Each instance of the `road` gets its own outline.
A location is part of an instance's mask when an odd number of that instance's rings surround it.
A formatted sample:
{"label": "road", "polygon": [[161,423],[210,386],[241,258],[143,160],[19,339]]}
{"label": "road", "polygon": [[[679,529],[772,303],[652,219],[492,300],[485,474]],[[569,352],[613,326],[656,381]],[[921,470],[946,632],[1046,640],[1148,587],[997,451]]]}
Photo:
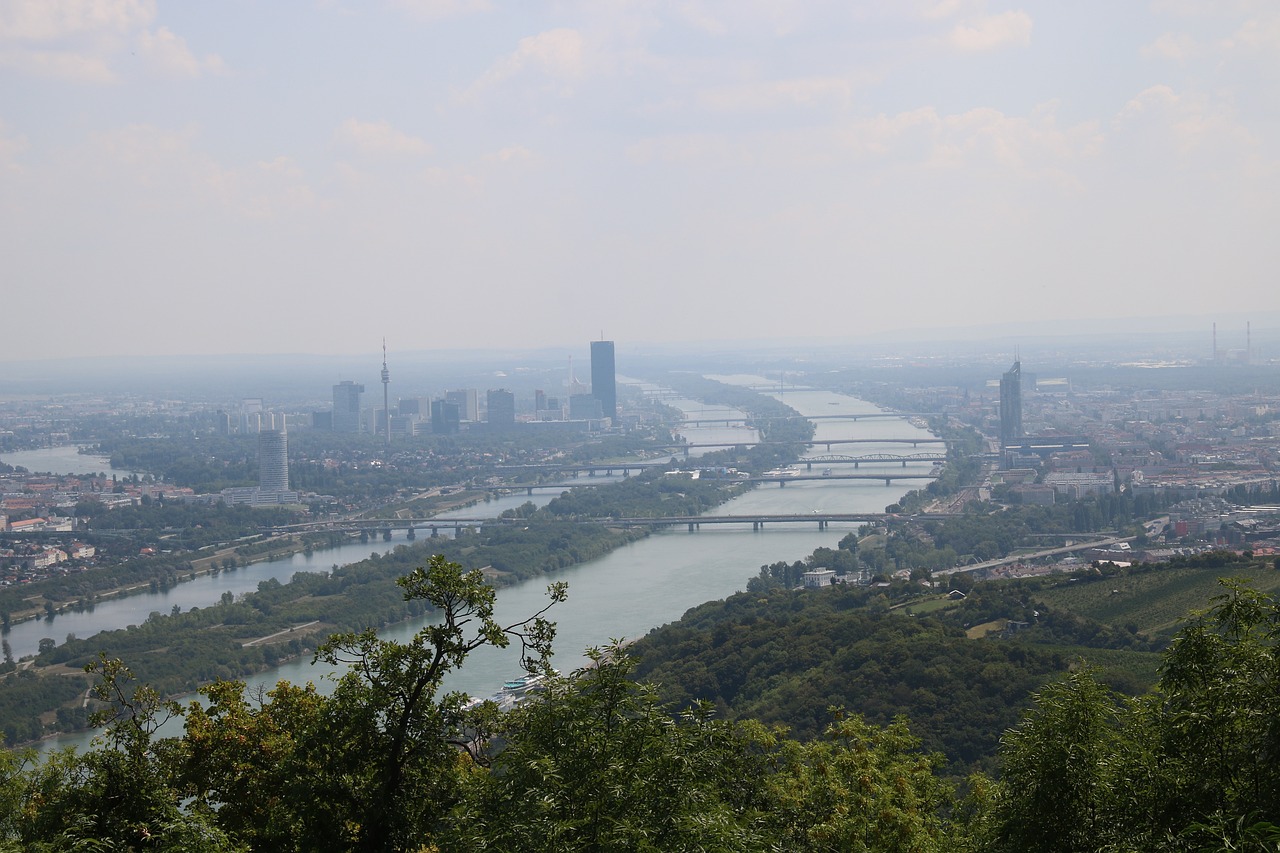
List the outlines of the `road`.
{"label": "road", "polygon": [[1078,551],[1110,546],[1117,543],[1130,541],[1135,537],[1111,537],[1078,544],[1016,555],[971,565],[933,571],[933,576],[946,575],[958,572],[971,572],[1025,561],[1071,553]]}

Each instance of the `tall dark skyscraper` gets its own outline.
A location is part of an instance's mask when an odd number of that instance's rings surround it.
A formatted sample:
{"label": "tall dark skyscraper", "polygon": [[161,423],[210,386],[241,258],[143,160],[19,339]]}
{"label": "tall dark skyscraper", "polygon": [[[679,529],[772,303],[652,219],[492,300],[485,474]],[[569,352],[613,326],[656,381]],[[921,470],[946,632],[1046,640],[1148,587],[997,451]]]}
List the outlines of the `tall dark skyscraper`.
{"label": "tall dark skyscraper", "polygon": [[460,418],[458,404],[444,400],[435,400],[430,403],[431,426],[433,434],[453,434],[459,432],[459,422]]}
{"label": "tall dark skyscraper", "polygon": [[591,364],[591,393],[601,404],[602,416],[617,422],[617,407],[614,341],[599,340],[590,343]]}
{"label": "tall dark skyscraper", "polygon": [[353,433],[360,431],[361,396],[365,389],[363,385],[348,380],[333,386],[333,401],[332,428],[334,432]]}
{"label": "tall dark skyscraper", "polygon": [[1000,383],[1000,440],[1002,445],[1010,444],[1023,436],[1022,409],[1022,381],[1020,361],[1015,361],[1009,370],[1003,374]]}
{"label": "tall dark skyscraper", "polygon": [[487,391],[487,422],[491,431],[500,432],[509,431],[515,428],[515,402],[513,393],[505,389],[497,389]]}

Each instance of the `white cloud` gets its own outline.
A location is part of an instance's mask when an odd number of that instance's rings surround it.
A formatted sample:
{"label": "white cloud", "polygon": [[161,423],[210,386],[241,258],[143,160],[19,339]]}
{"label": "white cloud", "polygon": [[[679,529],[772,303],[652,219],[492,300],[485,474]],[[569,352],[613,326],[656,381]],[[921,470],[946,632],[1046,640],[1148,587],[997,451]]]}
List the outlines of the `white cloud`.
{"label": "white cloud", "polygon": [[521,163],[533,161],[536,155],[529,149],[523,146],[511,146],[500,149],[492,158],[500,163]]}
{"label": "white cloud", "polygon": [[368,155],[423,155],[431,152],[431,146],[422,139],[397,130],[388,122],[364,122],[354,118],[349,118],[336,130],[335,139],[341,145]]}
{"label": "white cloud", "polygon": [[561,28],[546,31],[537,35],[521,39],[517,49],[506,61],[513,74],[531,65],[555,76],[575,76],[581,73],[583,66],[583,36],[574,29]]}
{"label": "white cloud", "polygon": [[674,134],[650,138],[632,145],[627,152],[631,161],[644,165],[667,163],[707,169],[752,169],[760,174],[812,169],[820,172],[858,174],[882,183],[893,174],[915,181],[922,173],[983,175],[985,181],[1041,183],[1060,191],[1076,192],[1081,186],[1080,169],[1103,151],[1104,136],[1097,122],[1087,121],[1064,127],[1057,122],[1057,104],[1049,101],[1024,116],[1014,116],[986,107],[946,115],[927,107],[848,120],[822,130],[809,128],[764,132],[751,136],[708,133]]}
{"label": "white cloud", "polygon": [[550,77],[563,80],[578,78],[584,71],[584,37],[576,29],[558,28],[520,39],[515,51],[496,62],[472,85],[464,97],[473,96],[483,90],[529,71],[542,73]]}
{"label": "white cloud", "polygon": [[1199,54],[1200,48],[1195,39],[1186,34],[1177,34],[1166,32],[1154,42],[1141,48],[1141,54],[1144,58],[1183,61],[1193,58]]}
{"label": "white cloud", "polygon": [[994,15],[987,16],[968,24],[959,24],[953,28],[947,38],[948,44],[959,50],[969,52],[982,52],[996,49],[1009,45],[1017,45],[1024,46],[1029,44],[1033,25],[1029,14],[1019,10],[1012,10]]}
{"label": "white cloud", "polygon": [[1154,107],[1172,105],[1176,105],[1179,99],[1170,86],[1161,84],[1147,88],[1126,103],[1121,113],[1121,117],[1130,117],[1150,110]]}
{"label": "white cloud", "polygon": [[144,29],[136,38],[137,52],[150,62],[152,66],[164,73],[179,76],[195,77],[204,72],[220,72],[225,69],[221,58],[213,54],[200,59],[193,54],[184,39],[163,26],[152,32]]}
{"label": "white cloud", "polygon": [[107,63],[100,57],[64,51],[29,50],[25,49],[7,50],[0,49],[0,67],[7,67],[33,76],[46,77],[84,83],[109,83],[116,81],[116,76]]}
{"label": "white cloud", "polygon": [[1268,156],[1258,137],[1239,121],[1228,106],[1218,104],[1198,93],[1177,93],[1170,86],[1161,84],[1147,88],[1126,103],[1115,122],[1117,128],[1141,143],[1154,163],[1164,152],[1171,152],[1180,159],[1182,167],[1193,164],[1215,171],[1229,167],[1242,173],[1264,174],[1277,171],[1277,159]]}
{"label": "white cloud", "polygon": [[154,19],[156,10],[154,0],[7,0],[0,7],[0,39],[35,41],[49,41],[89,33],[105,31],[122,33],[147,25]]}
{"label": "white cloud", "polygon": [[1238,49],[1257,52],[1274,57],[1280,50],[1280,15],[1273,12],[1268,16],[1253,18],[1244,22],[1231,37],[1223,41],[1222,46],[1226,50]]}
{"label": "white cloud", "polygon": [[92,135],[87,142],[72,154],[74,162],[64,183],[90,195],[113,191],[125,193],[133,205],[133,214],[150,217],[167,210],[219,210],[240,217],[258,219],[276,217],[319,205],[318,197],[307,184],[301,170],[289,157],[242,165],[222,163],[198,147],[195,129],[172,130],[147,124],[135,124]]}
{"label": "white cloud", "polygon": [[148,67],[161,74],[190,77],[223,70],[223,61],[214,53],[198,59],[184,39],[165,26],[150,29],[156,17],[155,0],[14,0],[0,6],[0,64],[27,74],[88,83],[115,82],[120,76],[112,66],[130,51],[142,58]]}

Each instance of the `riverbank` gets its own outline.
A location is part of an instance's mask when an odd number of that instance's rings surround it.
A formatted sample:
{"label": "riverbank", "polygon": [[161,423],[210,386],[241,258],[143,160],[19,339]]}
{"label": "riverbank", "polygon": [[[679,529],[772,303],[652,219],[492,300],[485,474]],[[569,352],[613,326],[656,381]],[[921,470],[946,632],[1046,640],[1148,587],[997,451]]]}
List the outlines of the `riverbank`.
{"label": "riverbank", "polygon": [[[754,532],[748,523],[744,529],[727,524],[689,534],[682,529],[660,531],[574,562],[532,554],[517,556],[511,564],[522,571],[515,584],[499,590],[497,618],[505,622],[517,622],[544,604],[542,579],[548,576],[571,583],[570,598],[551,615],[558,625],[557,646],[571,662],[586,648],[624,637],[635,637],[682,614],[686,609],[742,589],[763,563],[803,558],[819,547],[830,547],[853,527],[834,525],[823,531],[815,525],[780,525]],[[903,489],[867,482],[810,482],[753,490],[711,511],[717,515],[763,511],[793,516],[815,511],[878,512],[902,495]],[[449,688],[484,696],[519,668],[518,649],[477,654],[449,684]],[[284,663],[288,648],[278,648],[280,666],[268,668],[251,683],[269,688],[279,679],[305,683],[326,674],[310,666],[309,655],[294,655],[292,663]],[[862,436],[882,440],[887,436],[921,435],[919,431],[877,421],[828,422],[820,429],[831,437]],[[380,634],[388,639],[406,641],[423,623],[422,617],[391,624],[384,610],[373,609],[382,616],[368,624],[381,626]],[[854,398],[826,396],[810,401],[813,412],[834,413],[833,403],[852,414],[876,410]],[[396,567],[388,554],[339,573],[342,583],[375,570],[391,579]],[[250,610],[279,609],[287,595],[283,586],[245,600]],[[663,483],[675,495],[699,482],[666,477]],[[283,629],[284,622],[272,630],[246,627],[241,641]],[[512,544],[526,532],[512,526],[503,532]],[[556,664],[565,672],[577,667],[575,663]],[[386,607],[396,606],[398,599],[387,596]],[[308,621],[299,614],[293,624]]]}
{"label": "riverbank", "polygon": [[[330,534],[280,534],[252,543],[249,547],[242,543],[225,543],[212,551],[192,552],[191,559],[172,575],[172,584],[184,584],[200,578],[246,568],[253,565],[287,559],[300,553],[334,547],[336,543],[325,540]],[[105,602],[156,591],[159,583],[152,580],[125,584],[96,591],[92,595],[71,601],[50,599],[44,595],[33,595],[24,600],[31,603],[25,608],[9,610],[9,625],[13,626],[32,621],[49,619],[50,609],[55,617],[79,612]],[[448,512],[480,504],[488,498],[488,493],[471,490],[457,493],[435,503],[433,509],[438,513]],[[346,537],[348,542],[355,541],[357,536],[353,534]]]}
{"label": "riverbank", "polygon": [[[528,581],[595,559],[649,536],[648,531],[611,528],[606,517],[595,523],[560,519],[552,512],[528,526],[496,525],[454,536],[428,539],[329,572],[296,574],[289,582],[263,581],[256,591],[214,606],[170,613],[154,612],[143,624],[99,634],[84,640],[69,636],[67,642],[38,656],[36,671],[51,665],[83,666],[100,652],[129,661],[138,679],[169,695],[185,694],[212,680],[244,678],[306,656],[306,650],[314,647],[320,626],[328,633],[390,627],[427,615],[423,609],[406,603],[395,580],[436,552],[473,569],[490,568],[503,573],[494,583]],[[603,506],[638,511],[669,503],[671,511],[657,513],[681,515],[708,509],[736,495],[740,489],[722,484],[689,480],[673,481],[654,471],[651,477],[633,477],[587,489]],[[54,709],[41,702],[39,690],[33,689],[21,707],[27,730],[46,727]],[[288,638],[285,644],[246,645],[247,641],[311,622],[314,628]]]}

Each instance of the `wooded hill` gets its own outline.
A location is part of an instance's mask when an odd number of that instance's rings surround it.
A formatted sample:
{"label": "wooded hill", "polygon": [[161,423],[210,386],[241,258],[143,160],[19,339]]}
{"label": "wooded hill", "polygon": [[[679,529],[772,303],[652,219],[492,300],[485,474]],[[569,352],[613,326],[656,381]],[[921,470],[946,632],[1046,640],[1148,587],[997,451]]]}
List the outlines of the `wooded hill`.
{"label": "wooded hill", "polygon": [[[855,710],[876,725],[885,725],[905,714],[927,750],[943,752],[953,774],[992,768],[1001,734],[1015,724],[1036,690],[1071,670],[1096,664],[1104,682],[1130,695],[1144,692],[1154,681],[1158,657],[1154,644],[1128,631],[1044,603],[1026,590],[995,583],[975,585],[967,597],[953,602],[942,596],[921,597],[918,585],[900,584],[882,589],[839,585],[813,590],[772,589],[765,592],[745,592],[691,609],[680,621],[653,631],[633,646],[641,678],[659,684],[662,697],[679,705],[708,700],[726,717],[785,725],[801,740],[816,737],[832,720],[832,708]],[[994,622],[1026,626],[1012,635],[1002,631],[974,640],[966,629]]]}

